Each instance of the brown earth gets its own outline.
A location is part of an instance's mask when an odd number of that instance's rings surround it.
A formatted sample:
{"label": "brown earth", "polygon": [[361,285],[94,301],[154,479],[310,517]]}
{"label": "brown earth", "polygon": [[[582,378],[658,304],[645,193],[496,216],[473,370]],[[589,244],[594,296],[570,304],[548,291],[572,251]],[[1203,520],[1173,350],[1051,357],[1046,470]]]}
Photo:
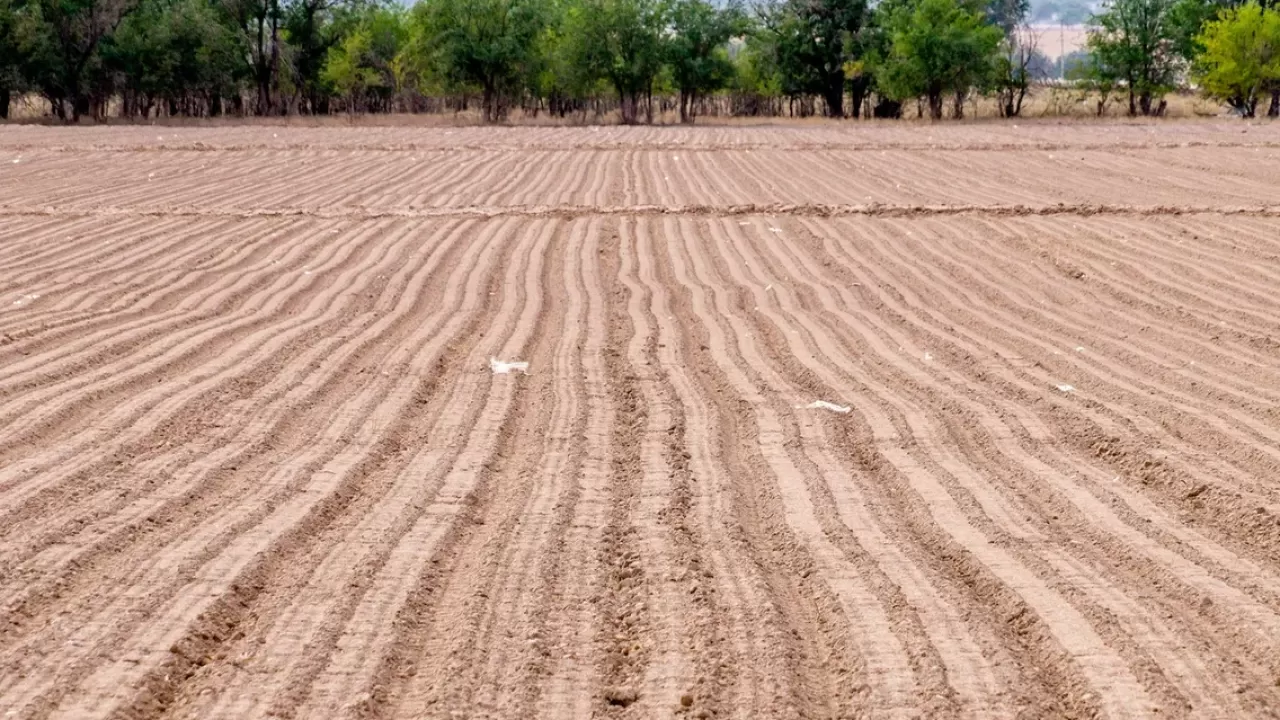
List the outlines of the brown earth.
{"label": "brown earth", "polygon": [[[0,718],[648,718],[1248,718],[1280,716],[1280,125],[1141,125],[647,129],[2,128],[0,142]],[[491,373],[490,358],[528,361],[528,375]]]}

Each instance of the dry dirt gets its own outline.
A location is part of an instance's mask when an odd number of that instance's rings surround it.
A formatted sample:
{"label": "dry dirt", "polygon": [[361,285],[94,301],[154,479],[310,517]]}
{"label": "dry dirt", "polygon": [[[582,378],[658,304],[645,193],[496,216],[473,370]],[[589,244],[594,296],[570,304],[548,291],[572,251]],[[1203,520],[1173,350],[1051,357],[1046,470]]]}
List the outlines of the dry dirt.
{"label": "dry dirt", "polygon": [[[1280,711],[1280,125],[1215,124],[652,129],[0,128],[0,718],[1078,718],[1264,718]],[[491,373],[490,358],[528,361],[528,375]]]}

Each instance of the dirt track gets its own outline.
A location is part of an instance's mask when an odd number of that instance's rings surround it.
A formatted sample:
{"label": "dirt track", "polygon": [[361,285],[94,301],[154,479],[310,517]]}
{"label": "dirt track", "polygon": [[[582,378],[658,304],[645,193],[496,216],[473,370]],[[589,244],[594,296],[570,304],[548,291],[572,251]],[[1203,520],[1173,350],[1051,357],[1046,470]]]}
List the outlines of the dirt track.
{"label": "dirt track", "polygon": [[[1280,716],[1280,127],[1213,125],[638,129],[0,128],[0,718],[813,717],[1236,718]],[[492,374],[490,358],[529,361],[529,374]],[[805,408],[817,399],[852,409]]]}

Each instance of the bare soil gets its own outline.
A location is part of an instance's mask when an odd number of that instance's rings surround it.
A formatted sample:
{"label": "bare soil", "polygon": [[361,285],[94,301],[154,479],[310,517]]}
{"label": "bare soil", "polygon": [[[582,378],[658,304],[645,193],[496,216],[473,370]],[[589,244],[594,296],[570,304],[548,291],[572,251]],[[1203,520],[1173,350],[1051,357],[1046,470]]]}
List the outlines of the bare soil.
{"label": "bare soil", "polygon": [[[0,128],[0,718],[1091,718],[1255,718],[1280,714],[1280,125],[1173,124],[654,128]],[[493,373],[492,360],[528,362],[528,372]]]}

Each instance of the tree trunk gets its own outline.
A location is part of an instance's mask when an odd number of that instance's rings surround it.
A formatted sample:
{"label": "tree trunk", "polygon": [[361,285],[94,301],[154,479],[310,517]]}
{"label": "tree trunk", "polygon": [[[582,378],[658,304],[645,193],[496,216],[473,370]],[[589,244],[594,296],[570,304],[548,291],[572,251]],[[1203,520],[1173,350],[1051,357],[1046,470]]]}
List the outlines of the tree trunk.
{"label": "tree trunk", "polygon": [[[278,23],[280,14],[276,11],[276,0],[272,0],[273,11],[271,21],[271,49],[270,82],[269,106],[274,108],[279,97],[279,79],[280,43]],[[286,108],[281,104],[281,114],[285,114]]]}
{"label": "tree trunk", "polygon": [[867,97],[870,84],[870,80],[860,77],[853,80],[850,87],[852,116],[855,120],[861,118],[862,114],[862,107]]}
{"label": "tree trunk", "polygon": [[482,111],[483,121],[487,124],[496,122],[497,118],[496,99],[496,91],[493,83],[486,82],[483,87],[482,104]]}
{"label": "tree trunk", "polygon": [[1270,104],[1267,115],[1274,118],[1280,116],[1280,89],[1276,89],[1272,91]]}
{"label": "tree trunk", "polygon": [[953,115],[954,119],[960,120],[964,118],[964,106],[966,94],[964,91],[957,91],[954,96],[953,111]]}
{"label": "tree trunk", "polygon": [[620,91],[619,96],[620,103],[619,107],[621,123],[625,125],[632,125],[636,124],[638,112],[638,93],[621,93]]}
{"label": "tree trunk", "polygon": [[257,37],[258,55],[256,59],[256,80],[258,95],[256,112],[260,117],[270,114],[270,87],[269,66],[266,54],[266,18],[265,13],[257,19]]}
{"label": "tree trunk", "polygon": [[71,123],[77,124],[83,115],[90,114],[92,110],[90,99],[85,93],[76,93],[73,98]]}
{"label": "tree trunk", "polygon": [[1152,113],[1152,95],[1148,92],[1144,92],[1139,95],[1139,106],[1142,116],[1150,116]]}
{"label": "tree trunk", "polygon": [[680,93],[679,107],[680,111],[680,119],[682,124],[689,124],[692,120],[690,116],[689,109],[690,102],[689,93],[682,89]]}
{"label": "tree trunk", "polygon": [[827,104],[827,116],[833,118],[844,118],[843,100],[844,92],[844,82],[843,77],[837,82],[833,83],[824,94],[824,99]]}
{"label": "tree trunk", "polygon": [[0,88],[0,119],[8,119],[10,114],[11,98],[11,91],[7,88]]}
{"label": "tree trunk", "polygon": [[931,119],[936,120],[941,120],[943,116],[943,103],[942,92],[929,92],[928,98],[929,114]]}

